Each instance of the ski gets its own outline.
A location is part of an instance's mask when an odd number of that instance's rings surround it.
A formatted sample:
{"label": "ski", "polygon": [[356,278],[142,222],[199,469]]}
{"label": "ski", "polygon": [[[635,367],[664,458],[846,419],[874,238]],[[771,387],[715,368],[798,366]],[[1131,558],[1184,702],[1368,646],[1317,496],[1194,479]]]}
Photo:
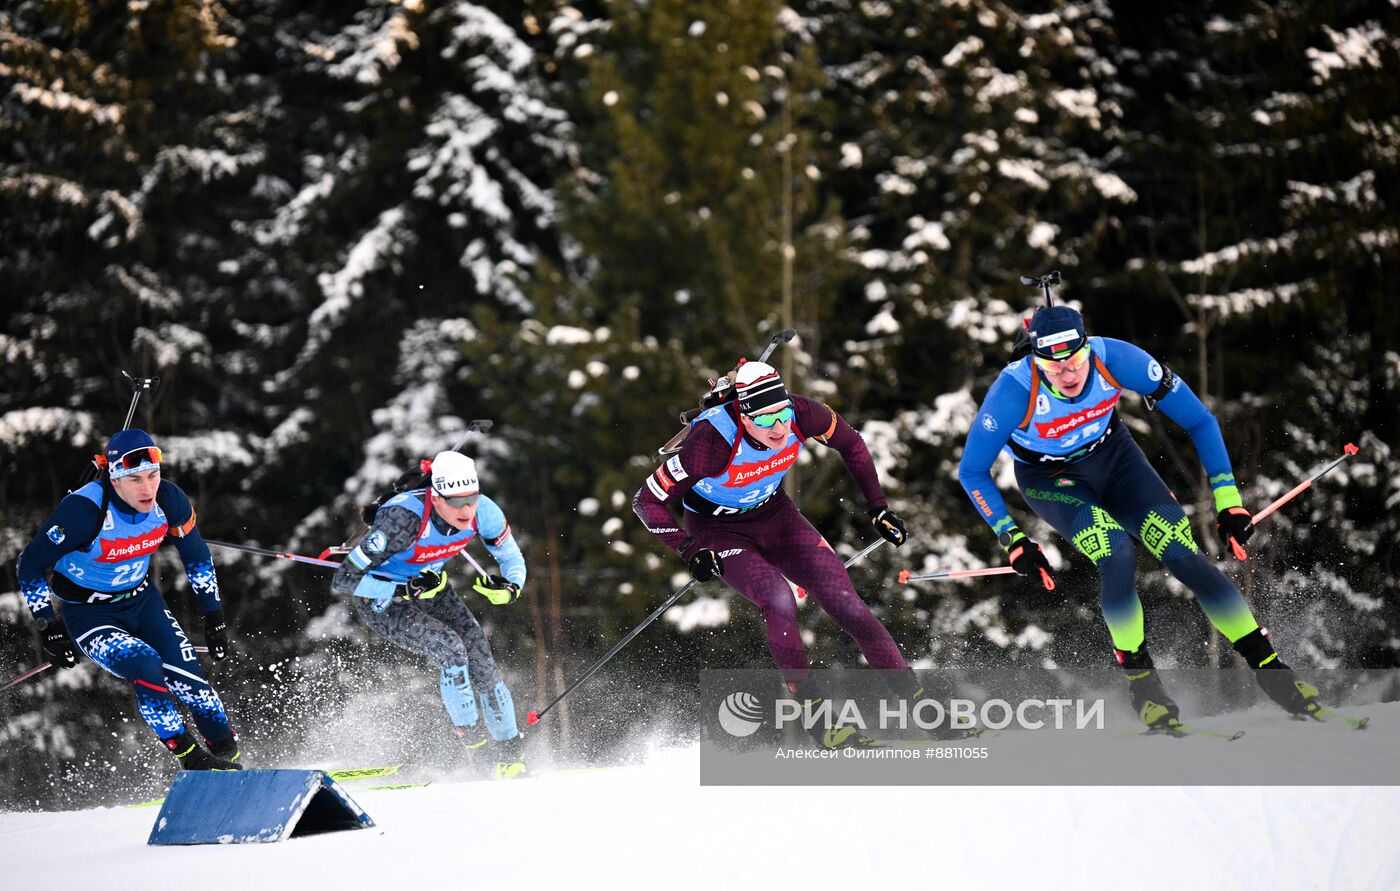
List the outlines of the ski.
{"label": "ski", "polygon": [[991,730],[976,728],[966,728],[965,735],[943,739],[885,739],[875,740],[883,747],[896,747],[937,746],[965,744],[993,738],[1007,731],[1001,730]]}
{"label": "ski", "polygon": [[[338,782],[353,782],[394,776],[402,770],[403,764],[378,767],[329,771],[326,775]],[[620,770],[622,765],[535,770],[530,770],[509,779],[531,779],[549,777],[578,776]],[[431,781],[412,783],[395,783],[355,786],[359,791],[390,791],[428,787]],[[166,800],[162,797],[143,802],[125,805],[126,809],[158,807]],[[483,782],[496,781],[495,777],[477,777],[465,782]]]}
{"label": "ski", "polygon": [[604,766],[582,767],[555,769],[549,769],[538,771],[530,771],[528,775],[532,777],[553,776],[576,776],[620,770],[624,765],[606,765]]}
{"label": "ski", "polygon": [[152,800],[139,803],[125,805],[125,808],[130,809],[144,808],[162,805],[165,799],[162,797]]}
{"label": "ski", "polygon": [[[402,764],[378,767],[340,770],[326,772],[329,778],[338,782],[348,782],[392,776],[400,771]],[[158,806],[164,803],[164,796],[153,800],[133,804],[125,805],[127,809],[144,808]],[[414,786],[426,786],[428,783],[363,787],[369,789],[408,788]]]}
{"label": "ski", "polygon": [[1309,716],[1319,721],[1338,720],[1344,722],[1354,730],[1363,730],[1369,725],[1369,717],[1354,717],[1323,707],[1319,707],[1309,713]]}
{"label": "ski", "polygon": [[588,775],[616,771],[624,768],[628,765],[602,765],[604,766],[561,768],[527,769],[512,776],[474,776],[463,781],[468,783],[489,782],[502,782]]}
{"label": "ski", "polygon": [[1167,726],[1160,728],[1149,728],[1138,735],[1155,736],[1161,735],[1179,738],[1190,736],[1197,736],[1221,739],[1228,742],[1236,740],[1244,736],[1245,732],[1241,730],[1230,733],[1215,731],[1183,724],[1177,721],[1172,721]]}
{"label": "ski", "polygon": [[397,774],[403,765],[392,765],[388,766],[330,771],[328,775],[330,779],[339,782],[346,782],[390,776]]}

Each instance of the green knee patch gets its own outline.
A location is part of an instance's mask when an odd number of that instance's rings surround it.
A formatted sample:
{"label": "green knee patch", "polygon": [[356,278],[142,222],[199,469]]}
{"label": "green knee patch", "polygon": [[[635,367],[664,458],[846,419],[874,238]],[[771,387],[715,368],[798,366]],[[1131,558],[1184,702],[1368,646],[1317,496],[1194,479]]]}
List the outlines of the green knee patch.
{"label": "green knee patch", "polygon": [[1115,530],[1122,532],[1123,528],[1106,510],[1093,505],[1090,509],[1091,524],[1080,530],[1073,536],[1072,543],[1075,548],[1086,557],[1096,563],[1112,554],[1110,533]]}
{"label": "green knee patch", "polygon": [[1190,529],[1189,519],[1183,515],[1178,521],[1172,523],[1155,511],[1150,511],[1144,520],[1141,529],[1140,539],[1154,557],[1160,561],[1170,545],[1175,542],[1183,546],[1192,553],[1200,553]]}

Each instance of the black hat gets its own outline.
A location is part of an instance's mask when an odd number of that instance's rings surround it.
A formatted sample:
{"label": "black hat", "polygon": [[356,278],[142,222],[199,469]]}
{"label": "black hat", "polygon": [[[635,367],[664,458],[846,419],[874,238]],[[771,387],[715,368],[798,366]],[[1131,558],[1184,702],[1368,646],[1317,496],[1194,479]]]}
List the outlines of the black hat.
{"label": "black hat", "polygon": [[1075,352],[1088,341],[1082,315],[1077,311],[1063,304],[1039,308],[1032,316],[1028,332],[1032,352],[1038,357],[1048,359],[1061,359]]}

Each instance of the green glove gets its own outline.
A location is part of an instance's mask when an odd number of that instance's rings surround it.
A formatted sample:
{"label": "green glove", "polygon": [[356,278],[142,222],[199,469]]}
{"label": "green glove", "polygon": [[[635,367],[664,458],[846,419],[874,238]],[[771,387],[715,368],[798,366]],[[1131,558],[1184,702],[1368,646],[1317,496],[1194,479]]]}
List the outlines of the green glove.
{"label": "green glove", "polygon": [[501,576],[492,574],[479,576],[473,584],[473,590],[487,599],[494,605],[506,605],[517,599],[520,593],[520,587]]}
{"label": "green glove", "polygon": [[448,579],[445,573],[425,569],[418,575],[404,583],[404,598],[411,600],[423,600],[432,599],[446,587]]}

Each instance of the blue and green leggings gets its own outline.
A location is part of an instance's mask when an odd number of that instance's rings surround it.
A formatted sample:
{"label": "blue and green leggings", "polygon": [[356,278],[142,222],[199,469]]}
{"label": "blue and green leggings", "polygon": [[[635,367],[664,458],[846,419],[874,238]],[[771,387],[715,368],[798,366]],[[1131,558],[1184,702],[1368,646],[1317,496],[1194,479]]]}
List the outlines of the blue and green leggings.
{"label": "blue and green leggings", "polygon": [[1116,649],[1135,653],[1144,643],[1144,611],[1135,586],[1135,540],[1193,592],[1211,623],[1234,644],[1259,626],[1239,589],[1199,550],[1184,512],[1126,428],[1121,427],[1089,458],[1063,467],[1016,463],[1017,482],[1030,507],[1098,567],[1101,579],[1101,609]]}

